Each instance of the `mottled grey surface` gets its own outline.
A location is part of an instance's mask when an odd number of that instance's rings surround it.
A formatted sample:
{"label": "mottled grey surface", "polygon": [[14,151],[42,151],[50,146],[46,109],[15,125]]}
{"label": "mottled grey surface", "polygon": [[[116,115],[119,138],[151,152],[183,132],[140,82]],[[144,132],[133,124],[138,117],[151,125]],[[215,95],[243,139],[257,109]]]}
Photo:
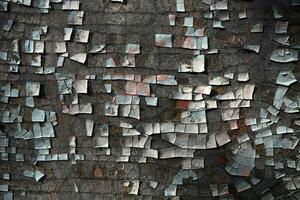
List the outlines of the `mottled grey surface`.
{"label": "mottled grey surface", "polygon": [[[9,147],[5,147],[8,153],[10,147],[17,147],[17,153],[25,154],[25,162],[15,162],[15,153],[9,154],[9,161],[0,160],[0,175],[10,172],[10,180],[0,180],[0,185],[8,183],[10,191],[14,193],[14,199],[106,199],[138,199],[142,200],[177,199],[176,197],[164,197],[164,191],[180,169],[183,158],[161,159],[148,158],[146,163],[137,163],[142,153],[142,149],[132,148],[129,162],[114,162],[121,153],[122,141],[120,137],[122,131],[118,124],[122,121],[137,125],[143,122],[180,122],[180,115],[182,108],[179,101],[167,98],[178,86],[151,85],[151,92],[159,98],[157,107],[148,107],[142,97],[140,105],[141,119],[118,117],[108,117],[104,115],[104,104],[117,94],[124,90],[125,81],[117,81],[113,83],[113,94],[105,94],[104,81],[99,78],[105,73],[120,73],[140,75],[153,75],[166,74],[175,75],[178,85],[191,85],[208,84],[208,77],[221,76],[229,72],[249,72],[250,79],[248,83],[255,84],[254,98],[250,108],[241,108],[237,130],[229,130],[228,123],[221,120],[221,109],[206,110],[209,132],[227,130],[232,142],[221,147],[207,150],[195,150],[194,157],[204,157],[206,168],[194,170],[199,178],[197,180],[185,179],[183,185],[179,185],[177,189],[178,200],[222,199],[211,195],[210,184],[228,184],[229,190],[228,198],[239,199],[260,199],[262,194],[267,190],[277,197],[286,195],[291,192],[285,189],[285,182],[281,179],[276,179],[274,167],[265,165],[264,147],[257,147],[256,151],[261,152],[261,157],[255,160],[256,167],[251,171],[251,177],[241,178],[249,182],[252,176],[261,179],[260,183],[243,192],[237,192],[234,184],[240,177],[231,175],[224,169],[233,156],[231,148],[237,144],[236,137],[247,132],[253,144],[253,133],[245,123],[245,118],[258,117],[261,109],[272,105],[277,86],[276,79],[279,72],[283,70],[291,70],[298,80],[300,80],[299,62],[277,63],[270,60],[271,53],[280,45],[272,40],[276,24],[271,7],[276,5],[283,17],[277,20],[289,21],[288,33],[290,44],[300,44],[300,6],[291,6],[291,0],[229,0],[228,7],[231,20],[223,22],[224,29],[213,29],[211,19],[204,19],[204,11],[209,11],[209,6],[198,0],[185,0],[186,13],[176,13],[176,0],[128,0],[122,4],[113,3],[108,0],[81,0],[80,10],[85,11],[83,25],[77,28],[90,30],[89,43],[68,42],[67,46],[69,54],[86,52],[91,43],[107,44],[107,53],[101,54],[89,55],[84,65],[66,58],[63,68],[56,68],[56,72],[71,73],[83,77],[87,74],[96,74],[96,80],[89,80],[87,94],[79,94],[80,101],[92,103],[93,115],[83,114],[72,116],[62,113],[62,107],[57,91],[57,81],[54,74],[44,75],[35,74],[35,67],[30,66],[32,56],[20,51],[21,61],[18,73],[7,72],[10,66],[1,60],[0,69],[0,86],[9,83],[20,90],[20,96],[24,96],[26,81],[39,81],[41,85],[40,95],[34,99],[36,107],[44,110],[56,112],[58,123],[55,127],[55,138],[51,138],[51,153],[70,153],[69,140],[71,136],[76,136],[76,153],[85,155],[85,160],[71,164],[71,157],[66,161],[39,162],[33,166],[32,161],[36,154],[33,140],[14,139],[16,123],[1,123],[0,130],[9,136]],[[52,4],[48,14],[41,14],[38,8],[38,1],[33,1],[33,5],[29,7],[10,2],[7,12],[0,12],[0,28],[10,19],[14,20],[10,31],[0,30],[0,51],[12,51],[12,41],[18,39],[22,45],[25,39],[31,39],[32,32],[42,26],[48,26],[47,36],[41,36],[45,44],[45,52],[43,56],[43,66],[56,66],[58,56],[53,51],[55,42],[63,41],[64,27],[75,27],[67,24],[68,12],[61,10],[61,4]],[[209,39],[209,49],[219,49],[219,54],[205,55],[205,73],[177,73],[178,66],[183,63],[190,62],[194,51],[180,48],[187,28],[182,26],[185,16],[194,16],[194,27],[205,28],[205,34]],[[93,148],[93,139],[86,136],[85,119],[93,119],[99,123],[107,123],[109,127],[109,139],[110,155],[105,155],[105,150]],[[140,44],[141,53],[136,55],[136,68],[105,68],[105,60],[111,56],[120,57],[124,56],[124,48],[129,43]],[[11,99],[6,103],[0,103],[0,113],[2,117],[4,110],[23,105],[23,128],[32,126],[31,118],[32,108],[25,107],[25,97]],[[177,36],[172,48],[158,48],[155,44],[155,36],[158,32]],[[299,161],[299,145],[294,150],[274,149],[274,159],[286,160],[291,159]],[[297,137],[299,129],[293,122],[299,117],[299,113],[293,114],[280,113],[284,125],[294,128]],[[123,185],[125,180],[140,180],[138,195],[129,195],[127,190]],[[24,169],[34,169],[44,172],[45,177],[38,182],[23,176]],[[161,139],[161,135],[152,135],[151,148],[159,150],[173,145]],[[212,94],[220,94],[239,86],[240,82],[234,81],[228,86],[215,86],[212,90]],[[295,99],[299,94],[300,86],[298,82],[290,86],[289,97]],[[251,25],[262,21],[264,28],[263,33],[250,33]],[[260,44],[260,52],[257,54],[244,49],[244,44]],[[169,26],[169,13],[177,15],[176,26]],[[286,167],[281,172],[295,176],[300,172],[290,168]],[[239,10],[247,10],[247,19],[238,19]],[[157,181],[158,185],[155,190],[149,186],[149,181]],[[74,189],[74,182],[78,186],[79,194]],[[70,103],[72,99],[66,97],[65,101]],[[4,196],[5,192],[0,192],[0,199]]]}

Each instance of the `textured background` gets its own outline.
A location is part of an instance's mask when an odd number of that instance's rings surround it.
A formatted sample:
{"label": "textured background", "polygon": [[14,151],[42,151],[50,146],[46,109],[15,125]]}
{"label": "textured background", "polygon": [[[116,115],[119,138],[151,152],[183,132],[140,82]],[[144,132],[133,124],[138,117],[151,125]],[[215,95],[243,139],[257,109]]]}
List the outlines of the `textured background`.
{"label": "textured background", "polygon": [[[184,27],[169,27],[168,14],[176,12],[176,0],[129,0],[123,5],[111,3],[107,0],[81,0],[81,10],[85,11],[84,24],[78,28],[91,30],[89,43],[106,43],[108,53],[89,56],[85,65],[66,60],[63,68],[57,68],[56,72],[67,72],[79,75],[92,74],[100,75],[105,72],[123,72],[129,74],[174,74],[179,84],[188,84],[207,83],[208,75],[218,76],[226,72],[250,72],[250,82],[256,85],[254,99],[251,104],[251,108],[241,109],[239,124],[239,129],[230,132],[231,137],[250,130],[243,125],[243,119],[259,115],[260,108],[272,103],[276,87],[275,83],[278,72],[285,69],[292,70],[296,77],[300,77],[299,62],[284,64],[279,64],[268,60],[277,44],[271,41],[276,22],[273,16],[272,5],[277,5],[284,17],[282,19],[289,21],[289,29],[290,41],[299,41],[300,19],[299,6],[291,7],[288,0],[257,0],[253,1],[229,0],[230,21],[224,22],[224,30],[212,29],[212,20],[203,19],[203,12],[210,8],[199,0],[186,0],[186,13],[177,14],[178,17],[191,16],[197,17],[195,27],[206,27],[205,33],[209,38],[209,47],[219,49],[219,54],[206,55],[206,72],[199,74],[177,73],[180,62],[191,60],[194,51],[177,48],[159,48],[154,45],[155,33],[170,33],[181,36],[186,32]],[[21,88],[25,86],[25,81],[40,81],[42,85],[42,93],[36,100],[36,107],[57,112],[58,124],[55,128],[56,137],[52,139],[52,153],[69,153],[69,136],[77,136],[77,151],[86,155],[85,161],[78,161],[75,165],[68,161],[38,163],[35,168],[44,172],[46,176],[42,181],[36,183],[31,179],[22,176],[23,170],[31,166],[31,159],[34,152],[33,141],[14,140],[14,126],[10,124],[1,124],[1,129],[10,135],[10,146],[17,146],[17,151],[25,154],[25,162],[0,161],[0,173],[7,172],[11,174],[11,181],[0,180],[0,183],[8,183],[15,195],[15,199],[24,199],[19,195],[26,190],[26,199],[150,199],[164,199],[163,190],[181,168],[181,159],[158,160],[149,158],[145,164],[133,162],[135,157],[141,154],[141,150],[133,149],[130,163],[116,163],[114,156],[120,151],[119,130],[117,125],[121,118],[104,117],[104,103],[112,96],[103,92],[103,80],[89,80],[89,90],[87,95],[82,95],[81,100],[93,103],[93,115],[84,115],[70,116],[61,113],[61,107],[57,93],[55,75],[35,75],[33,67],[29,66],[28,55],[21,53],[22,63],[19,68],[19,74],[8,73],[6,64],[0,64],[0,83],[9,82]],[[211,150],[197,150],[195,155],[205,156],[205,169],[197,170],[197,174],[202,177],[196,181],[185,180],[183,185],[179,186],[177,193],[182,199],[212,199],[208,184],[228,183],[230,191],[235,199],[258,199],[260,192],[269,187],[276,197],[286,192],[282,182],[274,178],[272,167],[255,168],[255,174],[263,180],[259,185],[239,195],[231,185],[237,178],[228,174],[224,169],[231,156],[230,144],[223,147]],[[49,26],[48,33],[44,40],[46,53],[44,66],[56,65],[56,58],[52,52],[53,42],[63,41],[63,28],[67,26],[67,12],[59,9],[60,5],[54,5],[48,14],[41,14],[37,8],[23,6],[11,3],[8,12],[0,12],[0,22],[8,18],[15,20],[12,29],[8,32],[0,30],[0,52],[11,48],[13,39],[29,39],[33,30],[40,26]],[[177,87],[153,86],[150,90],[159,97],[158,107],[149,107],[141,100],[141,122],[180,121],[180,109],[176,108],[175,101],[166,97]],[[85,118],[92,118],[96,121],[110,123],[110,144],[112,155],[107,157],[101,150],[92,148],[92,139],[85,137]],[[126,43],[136,43],[141,45],[141,54],[136,56],[136,68],[105,69],[104,62],[108,55],[123,55]],[[210,131],[216,131],[224,129],[219,108],[207,111],[208,126]],[[138,196],[127,195],[123,187],[123,181],[138,178],[141,182]],[[69,53],[85,51],[88,45],[74,42],[69,42],[68,47]],[[242,48],[245,43],[261,44],[260,54],[250,53]],[[264,33],[250,33],[250,25],[257,22],[264,22]],[[157,134],[152,141],[152,146],[158,149],[168,146]],[[11,100],[10,104],[0,103],[1,110],[13,105],[21,105],[23,100]],[[238,20],[238,10],[247,9],[247,20]],[[151,179],[160,182],[155,191],[145,183]],[[299,83],[292,86],[292,91],[296,94],[300,91]],[[31,109],[25,108],[24,122],[29,114]],[[128,119],[121,120],[137,124],[138,120]],[[74,191],[74,181],[78,185],[80,193]],[[287,124],[293,124],[288,116],[284,118]],[[120,81],[114,86],[121,88],[124,82]],[[290,157],[296,156],[290,152],[286,152]],[[222,86],[215,90],[225,90]],[[235,87],[235,83],[229,87]],[[0,193],[1,199],[4,193]],[[285,155],[283,151],[279,153]]]}

